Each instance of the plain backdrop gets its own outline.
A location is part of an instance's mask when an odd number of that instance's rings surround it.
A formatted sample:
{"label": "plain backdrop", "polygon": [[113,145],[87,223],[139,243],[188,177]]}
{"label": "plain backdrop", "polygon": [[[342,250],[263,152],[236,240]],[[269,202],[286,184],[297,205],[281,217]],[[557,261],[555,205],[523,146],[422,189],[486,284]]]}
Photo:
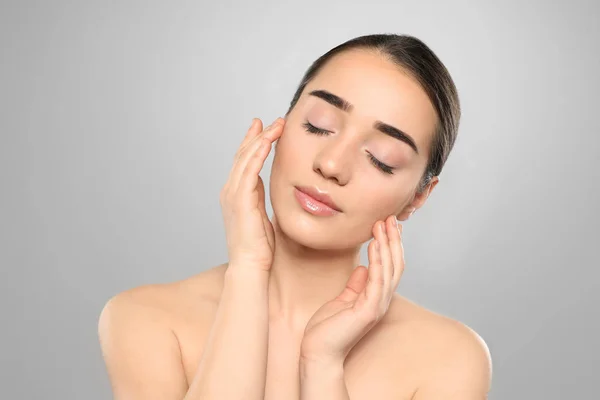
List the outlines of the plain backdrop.
{"label": "plain backdrop", "polygon": [[[481,335],[492,352],[494,373],[490,399],[589,399],[597,395],[599,319],[598,269],[598,181],[600,58],[599,3],[594,1],[428,1],[367,1],[223,2],[179,1],[3,1],[0,10],[0,225],[1,399],[108,399],[111,393],[97,338],[97,320],[104,303],[113,295],[135,286],[180,280],[228,260],[218,196],[230,170],[232,159],[253,116],[267,123],[284,114],[299,80],[310,63],[329,49],[355,36],[373,33],[406,33],[422,39],[444,61],[458,88],[463,112],[458,139],[434,192],[426,204],[404,226],[406,268],[398,292],[418,303],[467,324]],[[268,182],[272,153],[260,175]]]}

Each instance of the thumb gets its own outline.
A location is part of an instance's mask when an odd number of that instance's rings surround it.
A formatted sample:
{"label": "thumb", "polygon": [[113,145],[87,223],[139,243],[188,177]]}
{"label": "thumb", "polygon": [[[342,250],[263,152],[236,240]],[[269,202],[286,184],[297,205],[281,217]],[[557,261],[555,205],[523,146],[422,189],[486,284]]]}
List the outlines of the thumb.
{"label": "thumb", "polygon": [[368,276],[368,268],[363,265],[358,265],[352,272],[352,273],[348,279],[346,286],[342,292],[337,298],[343,301],[350,302],[355,300],[358,296],[365,288]]}
{"label": "thumb", "polygon": [[265,192],[264,183],[260,175],[258,177],[257,188],[259,200],[258,203],[258,207],[262,217],[263,223],[264,228],[267,236],[268,241],[271,246],[271,249],[274,250],[274,234],[273,229],[266,210],[265,196]]}
{"label": "thumb", "polygon": [[262,213],[266,213],[265,202],[265,190],[264,183],[261,176],[259,174],[258,178],[256,188],[258,195],[258,207],[259,209]]}

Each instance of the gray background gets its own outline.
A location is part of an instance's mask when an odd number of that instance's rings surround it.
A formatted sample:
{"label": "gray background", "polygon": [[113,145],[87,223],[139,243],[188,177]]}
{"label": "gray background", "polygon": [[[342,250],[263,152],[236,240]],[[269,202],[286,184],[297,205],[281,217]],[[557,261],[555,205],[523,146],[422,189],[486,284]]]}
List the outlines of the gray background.
{"label": "gray background", "polygon": [[[179,280],[227,260],[218,196],[228,174],[234,154],[253,116],[268,122],[284,113],[304,70],[316,57],[349,38],[368,33],[409,33],[425,41],[450,69],[460,92],[463,114],[458,140],[433,195],[405,226],[404,238],[407,267],[398,291],[416,302],[468,324],[485,339],[492,353],[494,370],[491,399],[588,399],[597,395],[599,325],[598,320],[598,180],[600,59],[599,2],[532,2],[500,1],[476,2],[342,1],[262,2],[135,1],[3,2],[0,11],[1,70],[0,75],[0,149],[1,381],[2,399],[102,399],[112,397],[97,339],[97,319],[105,301],[120,291],[144,284]],[[260,176],[268,177],[272,154]]]}

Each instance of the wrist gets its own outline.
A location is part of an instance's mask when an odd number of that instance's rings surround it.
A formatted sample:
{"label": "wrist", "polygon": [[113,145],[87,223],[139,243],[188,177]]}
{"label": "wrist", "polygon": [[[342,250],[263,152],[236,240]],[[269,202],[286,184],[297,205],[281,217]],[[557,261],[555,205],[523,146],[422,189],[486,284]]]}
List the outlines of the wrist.
{"label": "wrist", "polygon": [[253,281],[257,281],[268,280],[270,272],[269,270],[262,269],[245,266],[241,266],[234,264],[229,264],[225,271],[225,279],[235,281],[239,280],[246,281],[248,280]]}
{"label": "wrist", "polygon": [[336,358],[319,358],[315,357],[301,356],[299,366],[301,378],[313,377],[313,376],[333,378],[338,377],[343,377],[344,371],[344,360]]}
{"label": "wrist", "polygon": [[269,274],[263,271],[240,268],[236,267],[225,271],[222,290],[221,294],[221,298],[238,299],[235,301],[241,301],[248,307],[259,306],[264,307],[263,301],[268,301],[268,296]]}

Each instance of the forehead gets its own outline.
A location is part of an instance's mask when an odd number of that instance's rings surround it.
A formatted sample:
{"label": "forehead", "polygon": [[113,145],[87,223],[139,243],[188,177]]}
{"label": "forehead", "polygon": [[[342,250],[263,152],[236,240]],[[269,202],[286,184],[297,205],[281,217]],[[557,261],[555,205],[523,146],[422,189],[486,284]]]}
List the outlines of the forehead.
{"label": "forehead", "polygon": [[[421,148],[426,148],[430,140],[437,118],[435,110],[427,94],[418,83],[398,66],[380,55],[372,52],[361,50],[353,50],[338,54],[330,59],[322,68],[304,90],[304,96],[312,90],[319,89],[327,90],[345,99],[354,105],[351,114],[353,118],[362,119],[369,124],[376,120],[395,126],[411,135]],[[309,96],[306,100],[334,109],[320,99]]]}

